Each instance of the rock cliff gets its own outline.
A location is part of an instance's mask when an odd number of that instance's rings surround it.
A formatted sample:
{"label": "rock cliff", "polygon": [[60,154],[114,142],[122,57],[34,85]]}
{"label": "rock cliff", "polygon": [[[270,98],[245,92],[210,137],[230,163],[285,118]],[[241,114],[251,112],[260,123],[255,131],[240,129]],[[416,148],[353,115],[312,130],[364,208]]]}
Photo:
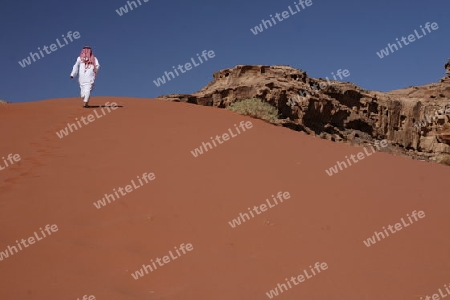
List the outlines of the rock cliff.
{"label": "rock cliff", "polygon": [[369,91],[348,82],[311,78],[304,71],[286,66],[260,66],[239,65],[233,68],[222,70],[213,74],[213,80],[198,92],[191,95],[177,94],[162,96],[163,99],[224,108],[234,102],[250,98],[258,98],[276,107],[279,113],[280,123],[284,126],[338,142],[346,142],[359,145],[378,139],[387,139],[390,145],[385,151],[397,154],[406,155],[416,159],[431,160],[441,163],[450,162],[450,77],[444,78],[438,83],[387,92]]}

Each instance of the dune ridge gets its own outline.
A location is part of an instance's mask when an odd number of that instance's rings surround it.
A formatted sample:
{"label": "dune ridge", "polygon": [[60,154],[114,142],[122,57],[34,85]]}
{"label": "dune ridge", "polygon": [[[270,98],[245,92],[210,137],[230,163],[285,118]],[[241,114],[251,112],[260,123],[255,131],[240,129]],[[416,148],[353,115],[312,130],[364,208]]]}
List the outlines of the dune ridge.
{"label": "dune ridge", "polygon": [[[300,274],[315,262],[326,262],[328,269],[313,278],[278,295],[275,299],[416,299],[434,292],[448,281],[450,244],[441,229],[450,226],[447,184],[450,168],[378,152],[362,164],[356,164],[338,176],[329,176],[323,171],[338,160],[355,152],[355,147],[329,141],[216,108],[162,100],[118,97],[92,97],[91,105],[116,102],[119,108],[108,116],[81,128],[69,138],[59,139],[54,133],[76,118],[89,115],[93,110],[82,108],[79,98],[56,99],[26,103],[10,104],[0,107],[0,127],[4,128],[0,154],[19,153],[22,160],[0,172],[0,249],[4,249],[18,238],[27,236],[44,224],[58,224],[58,233],[1,262],[1,299],[76,299],[83,295],[94,295],[96,299],[266,299],[266,293],[295,274]],[[370,248],[363,243],[375,230],[398,221],[401,216],[418,209],[426,211],[426,217],[416,224]],[[276,191],[289,191],[290,199],[241,226],[230,228],[228,222],[239,213],[272,195]],[[92,203],[141,174],[145,169],[155,173],[159,179],[98,210]],[[251,123],[253,127],[231,143],[225,143],[199,158],[192,157],[190,150],[242,121]],[[196,249],[135,281],[130,274],[182,243],[191,243]]]}

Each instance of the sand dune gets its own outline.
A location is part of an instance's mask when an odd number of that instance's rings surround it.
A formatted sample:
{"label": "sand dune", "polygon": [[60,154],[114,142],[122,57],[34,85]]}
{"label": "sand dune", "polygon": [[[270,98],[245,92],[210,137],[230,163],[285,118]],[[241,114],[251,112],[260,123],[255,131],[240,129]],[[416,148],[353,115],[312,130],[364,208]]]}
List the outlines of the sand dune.
{"label": "sand dune", "polygon": [[[445,236],[450,223],[450,208],[448,186],[450,168],[378,152],[331,177],[325,171],[350,154],[356,154],[361,148],[334,143],[219,109],[167,101],[112,97],[93,97],[92,106],[114,102],[122,106],[61,139],[55,134],[69,124],[102,108],[83,109],[78,98],[49,100],[0,106],[0,126],[2,130],[0,157],[20,153],[21,160],[0,171],[0,252],[17,245],[16,240],[27,239],[48,225],[57,224],[57,231],[0,261],[1,299],[81,299],[85,295],[94,295],[96,299],[196,299],[269,299],[266,293],[319,262],[328,264],[326,270],[274,297],[278,299],[416,299],[437,293],[450,283],[450,243]],[[212,137],[221,135],[241,121],[251,121],[253,128],[195,158],[190,152]],[[424,211],[425,217],[369,247],[362,242],[389,225],[394,225],[414,211]],[[292,197],[233,228],[228,223],[255,205],[259,206],[280,192],[288,192]],[[156,178],[99,209],[92,204],[141,176],[152,172]],[[157,258],[167,256],[170,250],[177,258],[136,280],[130,275]],[[193,249],[179,256],[174,253],[183,244],[192,244]]]}

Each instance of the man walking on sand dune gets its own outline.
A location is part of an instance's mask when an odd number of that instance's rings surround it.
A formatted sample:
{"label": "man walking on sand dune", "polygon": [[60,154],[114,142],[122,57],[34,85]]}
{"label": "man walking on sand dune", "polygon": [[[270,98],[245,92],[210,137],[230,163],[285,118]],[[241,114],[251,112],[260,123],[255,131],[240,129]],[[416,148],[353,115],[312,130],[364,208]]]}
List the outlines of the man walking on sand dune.
{"label": "man walking on sand dune", "polygon": [[89,107],[90,94],[93,89],[98,70],[99,70],[100,66],[97,58],[95,57],[91,47],[85,46],[82,50],[73,67],[70,77],[72,80],[75,76],[79,75],[79,81],[81,94],[81,98],[83,98],[84,107]]}

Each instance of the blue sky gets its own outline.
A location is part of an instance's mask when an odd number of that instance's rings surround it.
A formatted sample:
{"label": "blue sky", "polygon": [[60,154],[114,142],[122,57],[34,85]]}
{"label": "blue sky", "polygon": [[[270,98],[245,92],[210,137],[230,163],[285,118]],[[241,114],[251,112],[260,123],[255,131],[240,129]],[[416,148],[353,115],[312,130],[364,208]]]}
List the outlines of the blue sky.
{"label": "blue sky", "polygon": [[[95,1],[24,0],[2,0],[0,12],[0,35],[2,43],[0,50],[0,99],[12,102],[34,101],[54,98],[79,97],[78,82],[69,79],[70,71],[83,45],[91,45],[101,65],[93,96],[123,96],[153,98],[164,94],[196,92],[212,80],[213,72],[240,64],[259,65],[287,65],[304,70],[312,77],[325,77],[339,69],[348,69],[351,75],[344,81],[350,81],[366,89],[384,91],[437,82],[444,74],[443,64],[450,56],[450,0],[380,0],[376,1],[358,0],[312,0],[312,5],[255,36],[249,29],[260,24],[262,19],[268,20],[270,14],[280,13],[294,7],[295,0],[232,0],[224,1],[200,0],[182,1],[140,0],[142,5],[120,16],[115,11],[128,3],[123,0]],[[215,57],[158,87],[152,82],[175,66],[186,63],[204,50],[214,50]],[[397,39],[412,34],[427,22],[437,22],[439,28],[382,59],[375,54]],[[23,68],[18,63],[43,46],[55,43],[58,37],[64,46]],[[82,37],[66,45],[61,36],[77,30]]]}

